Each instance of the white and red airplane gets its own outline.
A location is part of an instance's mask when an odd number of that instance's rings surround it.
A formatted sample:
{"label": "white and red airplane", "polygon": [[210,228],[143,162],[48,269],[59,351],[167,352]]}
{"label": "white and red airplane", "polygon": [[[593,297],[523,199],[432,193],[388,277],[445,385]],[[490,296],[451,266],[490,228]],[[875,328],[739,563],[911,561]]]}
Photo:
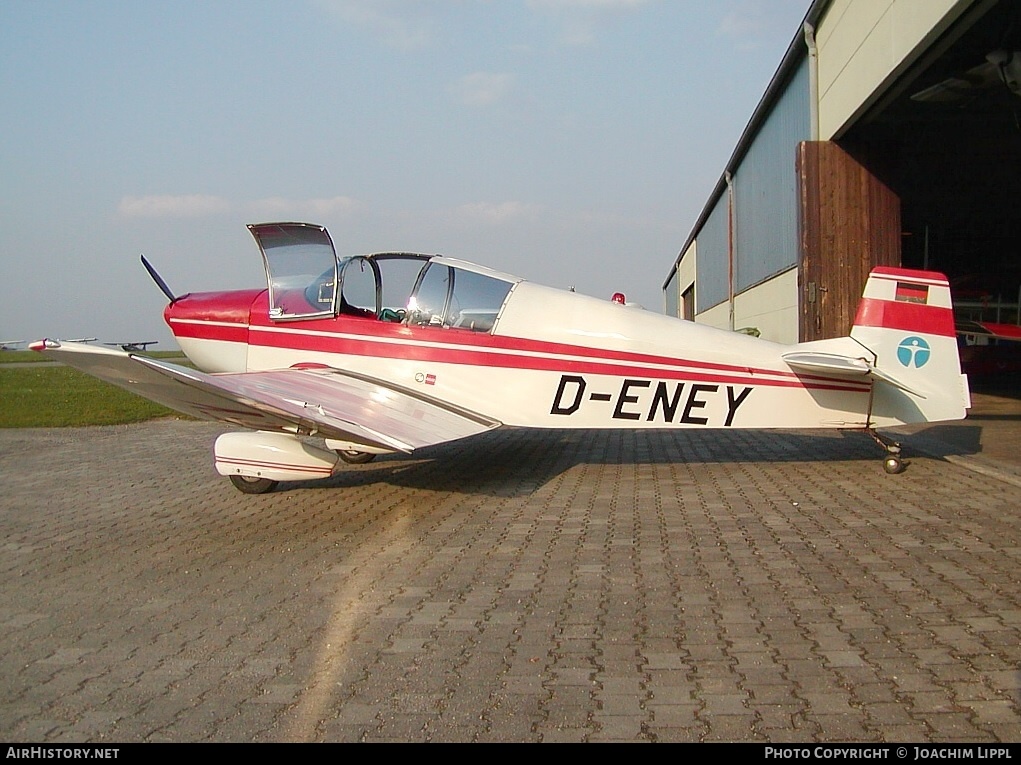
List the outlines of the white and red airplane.
{"label": "white and red airplane", "polygon": [[[331,476],[343,461],[364,462],[381,453],[411,451],[505,426],[542,428],[852,428],[868,430],[887,450],[886,471],[902,470],[899,446],[879,437],[873,428],[964,417],[970,402],[967,378],[961,374],[948,281],[941,273],[882,267],[871,272],[850,337],[784,345],[533,283],[471,263],[438,256],[394,252],[338,258],[326,228],[302,223],[271,223],[248,226],[262,251],[269,288],[175,296],[143,257],[143,262],[170,301],[163,316],[196,370],[121,350],[44,340],[30,346],[51,357],[189,415],[236,424],[255,431],[221,434],[214,446],[215,468],[244,493],[265,493],[281,481]],[[309,443],[308,435],[325,438],[325,446]]]}

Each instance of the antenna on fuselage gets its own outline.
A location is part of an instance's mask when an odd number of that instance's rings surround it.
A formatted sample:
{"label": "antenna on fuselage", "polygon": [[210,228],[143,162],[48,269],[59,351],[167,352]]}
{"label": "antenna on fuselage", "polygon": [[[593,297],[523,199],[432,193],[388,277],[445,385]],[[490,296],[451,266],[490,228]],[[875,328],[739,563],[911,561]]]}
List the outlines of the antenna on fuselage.
{"label": "antenna on fuselage", "polygon": [[178,299],[173,293],[165,282],[155,269],[148,261],[144,255],[140,255],[141,261],[152,279],[172,304]]}

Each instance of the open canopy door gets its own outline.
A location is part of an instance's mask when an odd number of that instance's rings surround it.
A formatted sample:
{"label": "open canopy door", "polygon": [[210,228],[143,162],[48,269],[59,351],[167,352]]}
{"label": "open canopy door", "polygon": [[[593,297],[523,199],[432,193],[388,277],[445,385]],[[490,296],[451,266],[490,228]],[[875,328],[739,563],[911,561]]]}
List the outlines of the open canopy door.
{"label": "open canopy door", "polygon": [[269,317],[276,320],[301,319],[336,315],[337,307],[337,280],[338,264],[332,240],[324,227],[303,223],[267,223],[248,226],[263,255],[269,290]]}

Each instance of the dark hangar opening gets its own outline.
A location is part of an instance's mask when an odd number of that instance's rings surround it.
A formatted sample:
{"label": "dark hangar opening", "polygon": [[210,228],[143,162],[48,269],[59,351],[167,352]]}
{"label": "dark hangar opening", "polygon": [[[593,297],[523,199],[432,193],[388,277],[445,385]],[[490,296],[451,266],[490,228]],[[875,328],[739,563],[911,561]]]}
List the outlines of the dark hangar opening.
{"label": "dark hangar opening", "polygon": [[1001,0],[977,18],[962,17],[894,87],[874,109],[838,140],[840,145],[869,167],[901,200],[903,266],[928,267],[947,272],[960,296],[982,293],[999,296],[1014,306],[1013,315],[1004,318],[1018,324],[1017,305],[1021,276],[1021,90],[1014,92],[1000,79],[987,57],[996,51],[1012,52],[1021,68],[1021,5],[1015,0]]}
{"label": "dark hangar opening", "polygon": [[[938,38],[910,69],[904,72],[881,99],[837,142],[866,166],[901,199],[901,256],[903,266],[941,270],[952,280],[957,318],[1021,325],[1021,3],[1017,0],[977,3]],[[1021,342],[1003,346],[1000,355],[1017,357],[996,370],[1021,383]]]}

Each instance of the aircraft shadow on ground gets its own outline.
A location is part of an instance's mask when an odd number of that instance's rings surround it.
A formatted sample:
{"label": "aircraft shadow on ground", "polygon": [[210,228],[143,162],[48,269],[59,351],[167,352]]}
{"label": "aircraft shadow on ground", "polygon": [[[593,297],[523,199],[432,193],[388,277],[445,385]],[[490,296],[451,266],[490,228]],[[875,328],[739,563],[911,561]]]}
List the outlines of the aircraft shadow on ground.
{"label": "aircraft shadow on ground", "polygon": [[[366,465],[345,465],[330,479],[281,483],[276,491],[349,488],[384,483],[402,487],[503,497],[526,496],[577,465],[611,465],[765,463],[821,463],[833,461],[864,461],[873,463],[876,471],[882,473],[883,450],[862,431],[725,431],[713,430],[643,431],[581,430],[567,431],[503,430],[420,450],[414,455],[382,455]],[[946,454],[975,453],[981,428],[967,429],[978,431],[967,439],[976,446],[958,443],[945,445]],[[910,436],[904,438],[906,459],[923,455],[923,450],[911,449]]]}
{"label": "aircraft shadow on ground", "polygon": [[[929,456],[940,458],[951,456],[964,456],[981,454],[983,450],[981,441],[983,430],[982,425],[953,425],[946,424],[930,426],[914,434],[903,437],[904,449],[909,452],[923,453]],[[1014,419],[1001,417],[988,417],[989,420]],[[983,417],[969,417],[969,419],[979,420]]]}

